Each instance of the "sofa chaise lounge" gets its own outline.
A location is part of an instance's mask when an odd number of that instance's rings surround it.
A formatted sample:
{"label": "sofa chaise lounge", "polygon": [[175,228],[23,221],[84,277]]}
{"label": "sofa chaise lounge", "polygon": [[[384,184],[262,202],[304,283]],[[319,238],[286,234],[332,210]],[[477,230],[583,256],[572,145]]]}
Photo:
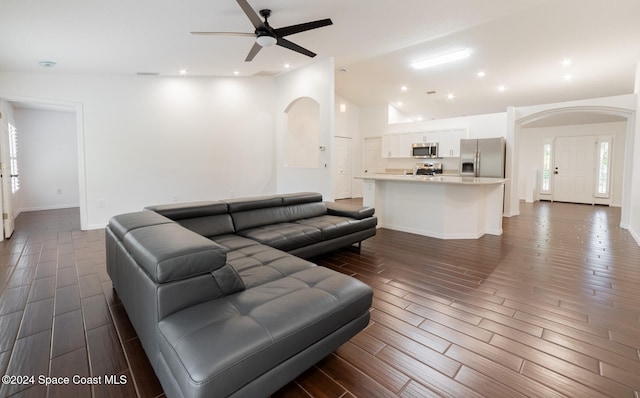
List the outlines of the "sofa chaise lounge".
{"label": "sofa chaise lounge", "polygon": [[299,193],[222,201],[187,203],[147,207],[143,211],[113,216],[106,229],[107,269],[119,298],[168,397],[260,397],[273,393],[348,340],[368,324],[372,295],[371,288],[354,278],[314,264],[304,259],[361,241],[374,235],[377,221],[372,208],[351,208],[322,201],[322,195],[315,193]]}

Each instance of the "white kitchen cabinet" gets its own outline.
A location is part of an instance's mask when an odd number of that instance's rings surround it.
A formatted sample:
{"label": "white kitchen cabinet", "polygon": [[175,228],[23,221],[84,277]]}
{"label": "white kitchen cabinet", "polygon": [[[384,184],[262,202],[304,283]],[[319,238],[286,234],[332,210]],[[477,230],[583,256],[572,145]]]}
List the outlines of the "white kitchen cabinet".
{"label": "white kitchen cabinet", "polygon": [[426,132],[422,132],[414,133],[413,136],[413,143],[430,143],[439,142],[440,131],[428,131]]}
{"label": "white kitchen cabinet", "polygon": [[444,158],[449,157],[460,157],[460,139],[467,138],[467,133],[466,129],[454,129],[452,130],[444,130],[440,131],[439,144],[439,156]]}
{"label": "white kitchen cabinet", "polygon": [[383,135],[382,140],[382,158],[411,158],[411,145],[413,142],[413,133],[404,133],[402,134],[391,134]]}

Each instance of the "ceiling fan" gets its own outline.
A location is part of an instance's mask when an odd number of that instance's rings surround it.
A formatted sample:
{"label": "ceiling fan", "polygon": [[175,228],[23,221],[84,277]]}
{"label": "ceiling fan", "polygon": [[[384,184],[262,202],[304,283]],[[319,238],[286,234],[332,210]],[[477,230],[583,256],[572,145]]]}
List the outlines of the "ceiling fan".
{"label": "ceiling fan", "polygon": [[[236,0],[255,28],[255,33],[231,32],[191,32],[191,34],[198,35],[229,35],[254,37],[256,41],[246,57],[245,62],[250,62],[263,47],[269,47],[274,45],[278,45],[305,55],[313,58],[316,54],[284,38],[286,36],[330,25],[333,23],[329,18],[275,29],[269,25],[268,20],[271,14],[271,10],[265,9],[259,11],[260,16],[251,7],[246,0]],[[261,15],[265,21],[260,20]]]}

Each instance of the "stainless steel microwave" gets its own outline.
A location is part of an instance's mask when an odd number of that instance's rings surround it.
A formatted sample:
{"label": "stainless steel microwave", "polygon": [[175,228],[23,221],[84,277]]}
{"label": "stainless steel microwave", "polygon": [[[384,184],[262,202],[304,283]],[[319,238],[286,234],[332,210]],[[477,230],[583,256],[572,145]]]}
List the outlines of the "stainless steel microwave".
{"label": "stainless steel microwave", "polygon": [[413,143],[411,153],[413,158],[423,159],[428,158],[438,158],[438,150],[439,148],[438,143]]}

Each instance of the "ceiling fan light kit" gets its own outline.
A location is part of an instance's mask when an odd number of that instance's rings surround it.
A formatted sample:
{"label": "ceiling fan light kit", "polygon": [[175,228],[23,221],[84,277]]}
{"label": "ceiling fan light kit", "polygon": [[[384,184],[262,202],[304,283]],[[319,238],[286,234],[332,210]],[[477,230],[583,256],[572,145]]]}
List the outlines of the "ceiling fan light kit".
{"label": "ceiling fan light kit", "polygon": [[[244,62],[250,62],[263,47],[270,47],[276,45],[283,47],[310,57],[315,57],[316,54],[284,38],[286,36],[330,25],[332,25],[331,19],[325,19],[274,29],[269,25],[268,20],[271,14],[271,10],[267,9],[260,10],[258,15],[248,3],[247,0],[236,0],[240,7],[251,22],[255,29],[255,33],[227,32],[190,32],[196,35],[223,35],[246,36],[255,36],[255,41]],[[264,17],[264,22],[260,17]]]}
{"label": "ceiling fan light kit", "polygon": [[257,39],[256,37],[256,42],[262,47],[270,47],[274,46],[277,42],[276,38],[269,35],[264,34],[262,35],[258,35]]}

